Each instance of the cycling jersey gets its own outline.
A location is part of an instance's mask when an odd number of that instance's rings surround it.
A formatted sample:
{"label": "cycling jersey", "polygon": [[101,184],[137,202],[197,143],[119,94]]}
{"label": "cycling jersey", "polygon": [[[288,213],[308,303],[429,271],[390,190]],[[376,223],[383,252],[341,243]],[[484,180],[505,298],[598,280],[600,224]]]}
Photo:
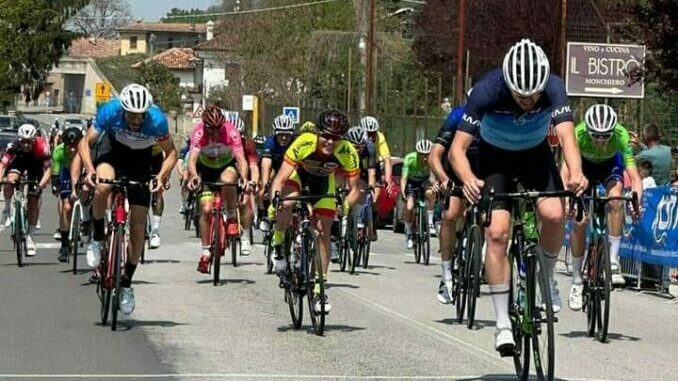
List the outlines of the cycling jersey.
{"label": "cycling jersey", "polygon": [[199,152],[199,162],[205,166],[214,169],[224,167],[233,161],[237,155],[244,154],[240,133],[230,121],[225,121],[216,134],[217,135],[212,137],[206,132],[202,122],[197,124],[192,133],[191,142],[191,152]]}
{"label": "cycling jersey", "polygon": [[428,163],[418,159],[418,152],[411,152],[404,157],[402,171],[402,176],[407,178],[408,181],[421,182],[428,180],[430,176],[430,168]]}
{"label": "cycling jersey", "polygon": [[368,170],[371,169],[377,169],[378,165],[377,154],[376,148],[372,142],[368,140],[368,141],[362,149],[358,154],[359,158],[360,176],[362,180],[369,181]]}
{"label": "cycling jersey", "polygon": [[337,170],[341,170],[345,177],[353,177],[359,175],[359,161],[357,153],[354,147],[346,140],[340,140],[336,145],[331,156],[326,156],[320,153],[317,149],[318,136],[312,133],[303,133],[290,145],[285,154],[284,160],[299,170],[316,177],[327,177],[334,174]]}
{"label": "cycling jersey", "polygon": [[30,162],[41,165],[45,168],[50,167],[51,163],[49,144],[44,137],[41,136],[34,139],[32,151],[28,152],[24,152],[21,147],[21,144],[17,141],[9,143],[2,157],[1,161],[3,165],[7,166],[15,162]]}
{"label": "cycling jersey", "polygon": [[587,127],[585,122],[580,122],[575,129],[575,136],[583,158],[594,163],[602,163],[612,158],[619,153],[623,158],[623,163],[626,168],[635,168],[636,164],[630,142],[630,137],[626,128],[622,125],[617,123],[609,140],[605,145],[600,146],[595,143],[588,132]]}
{"label": "cycling jersey", "polygon": [[[442,145],[445,148],[441,158],[442,165],[445,172],[455,183],[460,183],[455,174],[448,159],[449,150],[464,112],[464,106],[457,106],[451,111],[445,119],[435,139],[435,143]],[[472,170],[477,171],[477,158],[479,142],[480,139],[478,135],[475,135],[473,140],[467,151],[467,157],[471,165]]]}
{"label": "cycling jersey", "polygon": [[284,157],[285,152],[295,139],[294,134],[290,139],[288,145],[285,146],[281,145],[275,135],[270,135],[272,136],[268,136],[264,144],[263,151],[261,155],[262,159],[266,157],[272,159],[272,169],[277,170],[279,169]]}
{"label": "cycling jersey", "polygon": [[156,143],[163,142],[170,138],[169,130],[167,120],[163,112],[154,104],[147,112],[141,127],[136,132],[129,129],[128,124],[125,118],[125,111],[122,107],[120,100],[114,99],[99,107],[93,126],[98,135],[105,132],[114,137],[115,141],[133,150],[140,150],[150,148]]}
{"label": "cycling jersey", "polygon": [[51,158],[51,171],[53,176],[57,176],[61,173],[63,169],[69,169],[72,161],[75,155],[75,153],[72,154],[64,144],[64,142],[56,146]]}
{"label": "cycling jersey", "polygon": [[550,74],[547,84],[533,110],[524,112],[513,98],[511,92],[505,83],[501,69],[495,69],[487,74],[475,85],[466,105],[458,129],[475,135],[478,130],[482,139],[492,145],[505,150],[516,151],[526,150],[537,146],[546,138],[550,124],[558,125],[563,122],[573,121],[572,112],[568,102],[563,80],[554,74]]}
{"label": "cycling jersey", "polygon": [[367,133],[370,139],[376,146],[379,160],[383,160],[384,158],[388,158],[391,156],[387,141],[385,137],[381,131],[376,131],[376,137],[371,135],[373,134]]}

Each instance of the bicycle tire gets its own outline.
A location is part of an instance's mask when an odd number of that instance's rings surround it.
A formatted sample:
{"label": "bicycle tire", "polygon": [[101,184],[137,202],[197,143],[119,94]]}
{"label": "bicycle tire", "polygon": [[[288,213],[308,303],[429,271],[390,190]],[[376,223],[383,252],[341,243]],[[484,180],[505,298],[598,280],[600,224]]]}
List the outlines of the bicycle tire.
{"label": "bicycle tire", "polygon": [[[532,344],[535,369],[538,380],[554,381],[555,376],[555,340],[554,315],[549,284],[544,270],[547,266],[545,258],[541,255],[534,253],[528,261],[528,278],[530,277],[530,271],[537,279],[532,283],[533,291],[533,298],[534,306],[541,306],[533,309],[533,325]],[[538,269],[534,266],[538,262]],[[528,290],[528,300],[530,293]],[[536,300],[538,296],[541,300]],[[533,266],[531,270],[529,266]]]}
{"label": "bicycle tire", "polygon": [[466,305],[467,298],[464,290],[466,286],[464,285],[465,280],[463,274],[463,269],[465,269],[465,247],[458,244],[454,260],[456,263],[457,273],[454,272],[454,265],[452,270],[453,290],[452,300],[455,305],[456,319],[458,323],[462,323]]}
{"label": "bicycle tire", "polygon": [[347,249],[345,246],[346,243],[344,237],[340,237],[333,243],[337,246],[337,250],[339,258],[339,266],[340,272],[345,272],[349,261]]}
{"label": "bicycle tire", "polygon": [[273,255],[272,238],[271,233],[266,232],[263,243],[264,247],[264,253],[266,260],[266,270],[269,275],[273,272]]}
{"label": "bicycle tire", "polygon": [[420,216],[420,209],[417,205],[415,208],[415,214],[414,223],[412,229],[413,234],[414,248],[415,261],[418,265],[421,261],[421,252],[420,230],[419,222]]}
{"label": "bicycle tire", "polygon": [[424,265],[428,266],[430,263],[430,232],[428,222],[427,214],[422,211],[421,216],[420,226],[422,243],[422,254]]}
{"label": "bicycle tire", "polygon": [[221,258],[224,251],[223,242],[221,236],[222,235],[221,230],[223,226],[220,212],[215,212],[212,217],[212,241],[210,245],[213,277],[213,286],[219,285]]}
{"label": "bicycle tire", "polygon": [[72,229],[70,233],[71,236],[69,242],[73,262],[72,265],[72,274],[77,275],[78,259],[78,253],[80,242],[80,235],[81,219],[82,207],[79,202],[77,202],[73,209],[71,225]]}
{"label": "bicycle tire", "polygon": [[231,255],[232,263],[233,267],[237,267],[237,258],[240,253],[241,247],[241,245],[240,236],[234,236],[230,238]]}
{"label": "bicycle tire", "polygon": [[101,305],[100,310],[101,324],[105,326],[108,322],[108,316],[109,316],[112,299],[112,287],[107,287],[107,266],[102,262],[100,269],[99,283],[98,287],[101,291],[101,299],[100,297]]}
{"label": "bicycle tire", "polygon": [[595,246],[591,242],[588,246],[588,250],[583,268],[585,272],[586,276],[584,283],[583,302],[587,320],[587,333],[589,337],[593,337],[595,335],[597,316],[599,312],[597,298],[597,292],[594,278],[597,273],[597,264],[596,258],[598,257]]}
{"label": "bicycle tire", "polygon": [[470,229],[469,238],[467,241],[468,248],[466,251],[469,256],[467,263],[466,282],[468,291],[467,294],[467,328],[472,330],[475,321],[476,303],[480,293],[480,288],[481,280],[480,278],[482,254],[482,234],[478,225],[472,225]]}
{"label": "bicycle tire", "polygon": [[509,299],[509,317],[511,321],[513,335],[516,346],[513,356],[515,372],[518,380],[524,381],[528,379],[529,375],[531,356],[531,338],[523,330],[525,316],[524,312],[525,300],[521,303],[519,299],[520,282],[518,268],[519,259],[517,252],[517,248],[512,248],[509,261],[511,274],[510,278]]}
{"label": "bicycle tire", "polygon": [[363,261],[362,265],[363,269],[367,269],[368,267],[369,258],[371,247],[371,240],[368,234],[369,234],[369,230],[367,229],[366,228],[365,243],[365,249],[363,253],[362,259]]}
{"label": "bicycle tire", "polygon": [[121,296],[121,289],[120,285],[122,274],[121,263],[123,256],[123,251],[125,248],[122,227],[118,227],[116,233],[115,237],[114,266],[114,290],[111,308],[111,330],[116,332],[117,328],[118,315]]}
{"label": "bicycle tire", "polygon": [[[192,216],[192,207],[187,206],[185,210],[184,211],[184,229],[187,231],[191,230]],[[189,205],[187,201],[186,205]]]}
{"label": "bicycle tire", "polygon": [[21,211],[22,207],[15,205],[15,215],[13,223],[13,233],[16,255],[17,263],[18,267],[23,267],[23,258],[24,256],[23,249],[26,240],[24,232],[26,227],[22,225],[24,221],[22,217]]}
{"label": "bicycle tire", "polygon": [[609,327],[610,308],[612,281],[611,266],[609,250],[609,243],[606,235],[598,237],[598,248],[597,250],[598,256],[597,260],[598,264],[596,268],[597,300],[598,315],[596,320],[597,324],[597,338],[601,343],[605,343],[607,339]]}
{"label": "bicycle tire", "polygon": [[288,271],[290,283],[285,285],[285,297],[288,304],[290,315],[294,329],[300,329],[303,321],[303,301],[304,291],[306,287],[306,280],[308,274],[304,274],[306,267],[298,269],[294,268],[295,258],[289,254],[294,251],[290,249],[292,242],[291,234],[287,233],[284,240],[285,256],[288,260]]}
{"label": "bicycle tire", "polygon": [[[325,287],[324,276],[322,272],[322,264],[316,238],[312,230],[308,228],[303,238],[302,250],[306,251],[307,258],[311,265],[308,273],[313,275],[313,282],[310,282],[313,288],[307,293],[308,297],[309,311],[315,333],[319,336],[323,336],[325,327],[325,306],[324,302],[325,292]],[[315,300],[317,297],[320,301],[320,312],[315,312]],[[316,283],[318,286],[318,294],[316,295],[314,291]]]}

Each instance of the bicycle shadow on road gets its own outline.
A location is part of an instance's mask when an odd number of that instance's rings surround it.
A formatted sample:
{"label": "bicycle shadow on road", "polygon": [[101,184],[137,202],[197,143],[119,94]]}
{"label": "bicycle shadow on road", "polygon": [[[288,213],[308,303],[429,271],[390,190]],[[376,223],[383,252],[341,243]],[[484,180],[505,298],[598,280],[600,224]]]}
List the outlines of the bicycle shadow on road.
{"label": "bicycle shadow on road", "polygon": [[[484,320],[474,319],[474,327],[470,330],[476,331],[481,330],[487,327],[495,327],[496,322],[492,320]],[[466,327],[467,323],[466,317],[460,324],[456,318],[446,318],[441,320],[435,320],[434,322],[442,324],[455,326]]]}
{"label": "bicycle shadow on road", "polygon": [[181,263],[181,261],[180,260],[168,259],[146,259],[142,265],[153,264],[168,264],[166,263],[172,264]]}
{"label": "bicycle shadow on road", "polygon": [[161,320],[155,321],[131,320],[120,320],[117,324],[117,331],[130,331],[135,328],[140,327],[152,327],[169,328],[173,328],[178,326],[182,326],[189,325],[188,323],[182,323],[178,322]]}
{"label": "bicycle shadow on road", "polygon": [[[639,337],[629,336],[624,334],[616,333],[608,333],[607,337],[609,342],[610,340],[621,341],[625,341],[636,342],[644,340]],[[587,331],[573,331],[568,333],[561,333],[558,335],[570,338],[578,338],[582,337],[589,338],[592,340],[598,341],[595,336],[590,338]]]}
{"label": "bicycle shadow on road", "polygon": [[[366,327],[358,327],[346,325],[326,324],[325,327],[325,336],[329,332],[334,332],[332,331],[341,332],[348,332],[361,331],[366,329]],[[299,329],[295,329],[292,325],[288,326],[281,326],[276,329],[280,332],[297,331],[304,331],[308,334],[313,334],[311,335],[317,336],[316,332],[311,325],[303,326]]]}
{"label": "bicycle shadow on road", "polygon": [[[61,263],[59,262],[33,262],[29,260],[31,259],[24,259],[23,266],[21,267],[40,266],[52,266],[61,265]],[[5,263],[7,264],[3,264],[1,265],[7,267],[11,266],[18,267],[16,263]]]}
{"label": "bicycle shadow on road", "polygon": [[[249,285],[256,284],[256,281],[249,279],[238,279],[234,278],[230,279],[226,278],[227,279],[220,279],[219,281],[219,285],[228,285],[229,283],[236,284],[244,284]],[[213,283],[213,279],[202,279],[204,280],[200,280],[196,281],[196,283],[201,284],[211,284]]]}
{"label": "bicycle shadow on road", "polygon": [[[476,376],[472,376],[464,378],[455,378],[456,381],[512,381],[516,380],[516,374],[486,374],[488,375]],[[566,381],[566,379],[556,377],[554,380],[557,381]],[[536,377],[532,377],[535,375],[531,375],[529,379],[536,379]]]}
{"label": "bicycle shadow on road", "polygon": [[353,284],[337,283],[328,283],[327,286],[328,289],[335,288],[343,288],[358,289],[361,287]]}

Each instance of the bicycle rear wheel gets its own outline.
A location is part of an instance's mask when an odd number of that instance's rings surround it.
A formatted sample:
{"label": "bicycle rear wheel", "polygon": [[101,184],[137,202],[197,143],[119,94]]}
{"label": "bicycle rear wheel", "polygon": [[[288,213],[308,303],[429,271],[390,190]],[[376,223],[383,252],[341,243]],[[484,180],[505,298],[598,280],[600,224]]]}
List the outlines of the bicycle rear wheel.
{"label": "bicycle rear wheel", "polygon": [[191,230],[192,216],[193,212],[192,211],[192,204],[187,201],[185,205],[186,205],[186,207],[184,211],[184,229],[187,231]]}
{"label": "bicycle rear wheel", "polygon": [[467,245],[466,253],[468,253],[466,279],[467,279],[466,283],[468,287],[467,296],[468,300],[467,319],[467,325],[468,329],[472,329],[474,324],[476,305],[476,301],[480,294],[481,274],[481,253],[483,244],[481,231],[478,225],[471,226],[469,236],[466,243]]}
{"label": "bicycle rear wheel", "polygon": [[371,241],[369,233],[369,229],[366,229],[365,232],[364,240],[365,240],[363,256],[362,257],[362,265],[363,269],[367,269],[368,265],[369,257],[371,246]]}
{"label": "bicycle rear wheel", "polygon": [[[321,336],[324,334],[325,322],[325,281],[322,269],[322,265],[316,239],[313,231],[309,228],[305,233],[303,240],[302,250],[305,252],[302,257],[305,255],[309,264],[309,276],[313,276],[313,282],[308,282],[313,288],[307,291],[309,308],[312,324],[317,335]],[[320,311],[316,312],[315,305],[317,301],[320,305]]]}
{"label": "bicycle rear wheel", "polygon": [[[101,325],[106,325],[108,322],[108,318],[110,310],[111,305],[112,293],[112,288],[110,283],[107,279],[107,266],[108,256],[104,259],[102,259],[102,263],[99,268],[100,272],[98,280],[97,291],[99,293],[100,303],[101,301],[100,310]],[[108,248],[106,248],[106,252],[108,253]]]}
{"label": "bicycle rear wheel", "polygon": [[117,326],[118,314],[121,296],[121,288],[120,284],[122,275],[121,262],[124,255],[123,251],[125,248],[124,244],[125,240],[122,228],[118,227],[116,233],[115,237],[114,266],[113,280],[114,282],[114,290],[111,308],[111,329],[116,332]]}
{"label": "bicycle rear wheel", "polygon": [[223,228],[221,213],[215,212],[212,218],[212,233],[213,231],[211,246],[210,244],[213,278],[213,286],[219,285],[220,271],[221,257],[224,253],[224,249],[222,237],[222,226]]}
{"label": "bicycle rear wheel", "polygon": [[597,337],[599,341],[603,343],[607,341],[609,321],[612,281],[611,267],[608,241],[607,236],[604,235],[599,237],[597,247],[596,285],[597,291],[597,302],[598,314],[596,319],[597,325]]}
{"label": "bicycle rear wheel", "polygon": [[15,212],[13,224],[13,229],[12,229],[18,267],[22,267],[23,263],[24,253],[25,255],[24,249],[26,245],[26,236],[25,234],[26,226],[22,226],[25,222],[22,215],[22,207],[18,205],[15,205],[14,212]]}
{"label": "bicycle rear wheel", "polygon": [[301,327],[303,319],[303,301],[304,291],[307,287],[306,282],[308,278],[308,269],[307,264],[302,264],[300,269],[295,269],[296,258],[289,254],[294,251],[291,250],[292,240],[291,234],[286,233],[284,243],[284,255],[288,260],[288,266],[289,282],[285,287],[285,298],[288,305],[293,327],[298,330]]}
{"label": "bicycle rear wheel", "polygon": [[[466,295],[466,288],[464,275],[465,263],[465,249],[462,245],[458,244],[454,259],[454,264],[452,270],[453,290],[452,300],[455,305],[456,319],[458,323],[462,323],[465,310],[467,298]],[[457,241],[461,244],[461,239]]]}
{"label": "bicycle rear wheel", "polygon": [[81,238],[80,235],[81,219],[82,207],[80,203],[76,202],[72,212],[70,237],[69,243],[73,262],[72,267],[72,272],[74,275],[77,274],[77,270],[78,252]]}
{"label": "bicycle rear wheel", "polygon": [[269,275],[273,272],[273,256],[272,237],[270,231],[265,234],[263,242],[264,248],[264,253],[266,260],[266,270]]}
{"label": "bicycle rear wheel", "polygon": [[419,207],[415,207],[415,216],[412,228],[414,247],[415,262],[418,264],[421,262],[421,257],[422,251],[421,251],[420,224],[420,211]]}
{"label": "bicycle rear wheel", "polygon": [[422,208],[420,215],[420,225],[419,223],[420,236],[422,243],[421,253],[425,265],[428,266],[430,262],[430,232],[429,228],[427,215],[426,210]]}
{"label": "bicycle rear wheel", "polygon": [[586,314],[587,322],[587,332],[589,337],[593,337],[595,334],[597,318],[600,309],[599,306],[597,288],[595,279],[597,272],[597,247],[590,243],[588,247],[588,251],[585,258],[583,269],[585,275],[583,295],[583,307]]}
{"label": "bicycle rear wheel", "polygon": [[[532,341],[535,370],[537,374],[538,380],[546,380],[550,381],[554,380],[555,364],[555,329],[554,325],[555,319],[554,315],[549,284],[545,269],[547,265],[544,257],[534,252],[528,261],[527,277],[536,276],[536,280],[532,280],[534,306],[533,315],[533,326]],[[531,293],[528,289],[528,299]],[[530,281],[528,281],[528,288],[530,287]],[[538,263],[538,268],[534,266]]]}

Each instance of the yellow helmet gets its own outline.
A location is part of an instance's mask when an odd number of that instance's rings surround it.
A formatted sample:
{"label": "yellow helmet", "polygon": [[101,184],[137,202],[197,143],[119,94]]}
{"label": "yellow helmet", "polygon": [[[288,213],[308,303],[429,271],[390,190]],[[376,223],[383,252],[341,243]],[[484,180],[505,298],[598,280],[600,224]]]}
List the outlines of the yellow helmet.
{"label": "yellow helmet", "polygon": [[313,122],[309,121],[308,121],[304,123],[303,123],[300,129],[300,130],[302,133],[307,132],[315,132],[316,128],[315,124]]}

